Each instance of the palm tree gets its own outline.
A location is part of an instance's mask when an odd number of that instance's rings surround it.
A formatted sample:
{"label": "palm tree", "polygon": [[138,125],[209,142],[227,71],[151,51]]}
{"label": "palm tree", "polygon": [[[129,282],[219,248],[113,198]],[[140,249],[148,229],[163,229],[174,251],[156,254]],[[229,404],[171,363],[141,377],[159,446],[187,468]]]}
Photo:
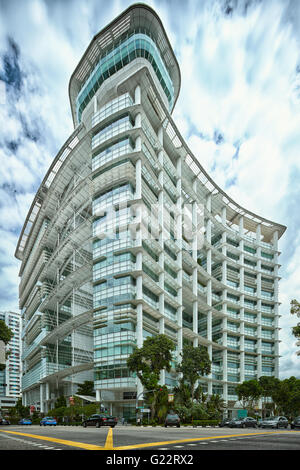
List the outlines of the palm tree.
{"label": "palm tree", "polygon": [[175,387],[174,386],[175,403],[181,405],[190,406],[191,404],[191,391],[189,385],[184,382],[183,378],[182,377],[179,381],[179,385]]}
{"label": "palm tree", "polygon": [[214,394],[210,396],[208,401],[207,404],[207,409],[210,414],[217,418],[220,416],[223,411],[225,407],[225,403],[221,396],[217,394]]}

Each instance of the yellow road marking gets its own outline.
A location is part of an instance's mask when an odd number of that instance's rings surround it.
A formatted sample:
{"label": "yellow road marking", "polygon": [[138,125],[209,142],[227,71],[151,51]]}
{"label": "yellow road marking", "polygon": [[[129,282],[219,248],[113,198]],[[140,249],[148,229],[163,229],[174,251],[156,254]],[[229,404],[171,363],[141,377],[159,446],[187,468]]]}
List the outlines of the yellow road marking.
{"label": "yellow road marking", "polygon": [[49,441],[53,442],[70,446],[82,448],[88,450],[104,450],[104,447],[74,441],[59,439],[51,437],[37,435],[12,431],[8,431],[0,430],[0,432],[9,433],[7,434],[12,434],[29,437],[42,440]]}
{"label": "yellow road marking", "polygon": [[112,450],[113,448],[113,428],[110,427],[108,432],[105,444],[105,450]]}
{"label": "yellow road marking", "polygon": [[[104,447],[91,444],[88,444],[75,441],[66,440],[32,434],[24,433],[13,431],[0,430],[1,432],[29,437],[53,442],[70,446],[82,448],[88,450],[124,450],[142,448],[159,446],[163,445],[203,441],[216,439],[220,439],[236,437],[250,436],[270,434],[277,434],[283,431],[272,431],[267,433],[263,432],[254,433],[236,434],[220,436],[209,436],[198,438],[191,438],[156,442],[137,444],[128,445],[124,446],[113,447],[113,432],[112,428],[109,428]],[[289,433],[298,431],[288,431]]]}
{"label": "yellow road marking", "polygon": [[[209,436],[198,438],[192,438],[176,440],[156,442],[140,444],[123,446],[114,447],[114,450],[122,450],[142,448],[148,447],[152,447],[164,445],[191,442],[203,441],[217,439],[222,439],[232,437],[250,436],[254,435],[258,435],[267,434],[265,433],[262,432],[258,433],[236,434],[231,435],[219,436]],[[278,433],[278,431],[274,431],[272,432],[267,433],[270,434]]]}

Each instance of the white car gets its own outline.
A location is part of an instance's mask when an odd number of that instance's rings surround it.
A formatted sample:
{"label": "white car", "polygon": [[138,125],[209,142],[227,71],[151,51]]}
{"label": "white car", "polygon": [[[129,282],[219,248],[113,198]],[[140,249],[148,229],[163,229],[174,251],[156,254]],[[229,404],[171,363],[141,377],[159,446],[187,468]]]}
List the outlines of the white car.
{"label": "white car", "polygon": [[270,427],[279,429],[280,428],[288,428],[288,421],[286,417],[282,416],[272,416],[274,417],[270,417],[266,418],[259,423],[259,427],[264,428]]}

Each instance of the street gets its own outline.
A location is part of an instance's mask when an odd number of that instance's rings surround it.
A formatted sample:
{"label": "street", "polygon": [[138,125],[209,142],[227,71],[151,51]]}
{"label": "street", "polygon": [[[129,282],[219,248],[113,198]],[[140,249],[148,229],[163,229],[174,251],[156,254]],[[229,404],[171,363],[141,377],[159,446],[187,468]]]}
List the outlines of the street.
{"label": "street", "polygon": [[0,426],[0,451],[5,450],[95,450],[116,451],[117,456],[119,451],[151,450],[184,452],[189,451],[214,450],[229,450],[233,451],[240,450],[300,450],[300,431],[287,430],[259,429],[202,428],[183,427],[179,428],[149,427],[141,427],[117,425],[114,429],[106,427],[102,428],[86,428],[71,426],[41,427],[36,425],[28,426],[10,426]]}

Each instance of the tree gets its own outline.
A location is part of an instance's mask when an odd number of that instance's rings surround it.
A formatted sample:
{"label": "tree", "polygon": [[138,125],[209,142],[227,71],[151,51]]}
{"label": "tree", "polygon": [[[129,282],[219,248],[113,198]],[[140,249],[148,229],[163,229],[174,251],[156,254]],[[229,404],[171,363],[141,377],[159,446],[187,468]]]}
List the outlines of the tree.
{"label": "tree", "polygon": [[209,398],[206,404],[207,413],[208,413],[211,419],[216,419],[220,418],[225,407],[225,403],[221,396],[217,394],[212,394]]}
{"label": "tree", "polygon": [[176,370],[182,374],[183,381],[187,383],[190,387],[191,398],[192,404],[194,400],[195,386],[197,381],[201,376],[209,374],[211,370],[211,362],[207,350],[204,346],[196,347],[186,343],[181,354],[182,358],[182,362],[177,365]]}
{"label": "tree", "polygon": [[[0,320],[0,347],[2,347],[2,345],[5,349],[5,345],[7,345],[13,336],[13,332],[12,331],[6,324],[3,320]],[[5,369],[6,365],[2,363],[0,363],[0,371]],[[6,352],[6,358],[9,354],[9,352]],[[4,342],[4,347],[3,345]]]}
{"label": "tree", "polygon": [[149,391],[153,391],[153,398],[151,402],[151,417],[153,420],[155,413],[155,409],[157,397],[160,388],[163,388],[159,383],[161,370],[165,370],[169,372],[171,368],[172,352],[175,348],[174,343],[164,334],[146,338],[141,348],[136,348],[127,360],[127,365],[130,371],[136,373],[144,388]]}
{"label": "tree", "polygon": [[300,410],[299,408],[300,402],[300,380],[292,376],[290,378],[279,381],[278,385],[274,391],[273,390],[272,398],[279,412],[285,415],[289,416],[298,415]]}
{"label": "tree", "polygon": [[22,405],[22,400],[23,399],[19,398],[15,406],[9,409],[9,416],[12,417],[16,417],[20,418],[29,417],[30,415],[30,410],[29,406],[26,407]]}
{"label": "tree", "polygon": [[61,395],[60,398],[59,396],[55,403],[55,408],[59,408],[67,406],[66,405],[66,399],[65,397]]}
{"label": "tree", "polygon": [[204,393],[202,388],[200,384],[199,384],[195,390],[194,395],[195,400],[199,403],[201,404],[205,404],[207,402],[208,396],[208,395]]}
{"label": "tree", "polygon": [[94,388],[94,382],[92,381],[84,381],[84,383],[79,385],[78,388],[77,393],[78,395],[95,396],[96,394]]}
{"label": "tree", "polygon": [[209,419],[209,415],[204,405],[199,403],[194,403],[188,407],[183,405],[177,405],[174,407],[174,411],[178,414],[182,422],[193,423],[194,419],[200,420],[203,419]]}
{"label": "tree", "polygon": [[280,381],[280,380],[272,376],[263,376],[259,377],[258,381],[262,389],[261,396],[262,399],[263,397],[262,408],[262,417],[264,418],[266,413],[265,413],[267,406],[267,398],[272,398],[273,395],[277,388]]}
{"label": "tree", "polygon": [[[300,303],[295,299],[293,299],[290,304],[291,304],[291,308],[290,310],[291,314],[296,314],[297,317],[300,318]],[[300,346],[300,322],[298,322],[296,326],[292,328],[292,333],[298,340],[296,344],[298,346]],[[300,355],[300,350],[296,353],[299,355]]]}
{"label": "tree", "polygon": [[12,338],[13,337],[13,333],[11,329],[7,326],[3,320],[0,320],[0,341],[2,340],[5,344],[6,346]]}
{"label": "tree", "polygon": [[238,399],[242,402],[243,408],[253,410],[254,408],[254,402],[261,398],[262,392],[262,388],[258,381],[255,379],[251,380],[245,381],[244,382],[236,386],[236,392],[238,396]]}
{"label": "tree", "polygon": [[[160,388],[157,394],[155,408],[155,414],[160,422],[163,422],[169,410],[172,406],[172,404],[168,402],[168,395],[169,391],[167,387],[168,386],[164,386]],[[149,403],[151,403],[151,400],[149,400]]]}
{"label": "tree", "polygon": [[183,378],[181,378],[180,377],[178,386],[174,387],[174,400],[176,404],[180,405],[191,406],[191,395],[190,388],[188,384],[184,382]]}

